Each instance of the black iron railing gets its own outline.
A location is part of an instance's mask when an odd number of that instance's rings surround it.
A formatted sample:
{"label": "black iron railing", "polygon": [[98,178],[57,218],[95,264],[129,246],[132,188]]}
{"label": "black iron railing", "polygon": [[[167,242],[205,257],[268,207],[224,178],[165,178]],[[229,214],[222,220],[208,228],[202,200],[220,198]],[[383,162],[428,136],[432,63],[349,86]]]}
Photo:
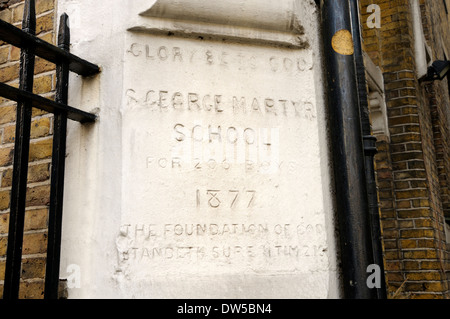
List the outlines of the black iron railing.
{"label": "black iron railing", "polygon": [[[16,128],[10,210],[10,215],[3,298],[8,299],[18,299],[21,269],[24,225],[26,200],[28,165],[32,108],[38,108],[54,114],[54,127],[50,195],[47,254],[44,299],[54,299],[58,298],[63,198],[67,120],[69,119],[83,123],[96,121],[96,116],[67,105],[68,101],[68,92],[69,72],[71,71],[83,76],[91,76],[100,72],[99,67],[74,55],[69,52],[70,34],[67,15],[63,14],[60,19],[60,25],[58,33],[58,46],[54,46],[36,37],[35,33],[36,27],[35,0],[26,0],[22,25],[22,29],[17,28],[4,21],[0,20],[0,39],[21,49],[20,66],[19,89],[0,82],[0,96],[17,102],[17,109]],[[55,101],[40,96],[32,93],[34,73],[35,55],[55,64],[57,81]]]}

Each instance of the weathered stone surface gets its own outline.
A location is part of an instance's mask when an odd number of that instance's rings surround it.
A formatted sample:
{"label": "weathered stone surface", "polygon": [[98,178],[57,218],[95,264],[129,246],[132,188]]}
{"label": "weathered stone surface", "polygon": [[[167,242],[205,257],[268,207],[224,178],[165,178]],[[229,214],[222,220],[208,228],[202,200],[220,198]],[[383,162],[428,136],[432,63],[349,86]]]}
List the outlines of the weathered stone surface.
{"label": "weathered stone surface", "polygon": [[[324,298],[338,295],[329,173],[318,30],[318,13],[313,1],[288,1],[281,3],[261,0],[244,2],[242,12],[227,13],[238,1],[232,1],[226,11],[220,1],[158,1],[155,6],[145,1],[136,1],[121,14],[116,7],[106,13],[101,26],[89,20],[90,28],[81,30],[87,16],[78,16],[73,33],[79,30],[91,39],[88,51],[95,52],[95,61],[104,67],[101,77],[116,79],[82,86],[76,80],[73,90],[81,89],[80,101],[100,106],[100,120],[93,130],[88,128],[80,133],[77,125],[69,129],[67,168],[67,193],[76,196],[65,205],[63,268],[76,264],[82,272],[80,289],[69,289],[69,297],[106,296],[157,298],[186,297],[246,298],[313,297]],[[246,20],[252,12],[260,12],[264,23],[256,25]],[[77,12],[90,12],[80,4],[68,3],[65,10]],[[121,40],[107,42],[105,37],[113,28]],[[72,49],[76,54],[88,48],[81,43]],[[300,36],[302,44],[288,41],[293,35]],[[192,18],[197,11],[201,23]],[[189,22],[193,29],[183,28]]]}

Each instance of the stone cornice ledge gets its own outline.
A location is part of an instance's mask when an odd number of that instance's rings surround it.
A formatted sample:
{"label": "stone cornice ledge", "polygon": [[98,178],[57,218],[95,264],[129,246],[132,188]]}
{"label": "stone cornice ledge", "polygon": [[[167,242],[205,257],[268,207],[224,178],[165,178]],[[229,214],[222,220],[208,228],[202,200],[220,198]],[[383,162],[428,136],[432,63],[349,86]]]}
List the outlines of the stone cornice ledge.
{"label": "stone cornice ledge", "polygon": [[139,21],[127,30],[133,32],[142,32],[152,34],[227,41],[272,45],[302,49],[309,46],[307,38],[304,33],[304,29],[301,23],[300,0],[169,0],[158,0],[154,5],[140,13]]}

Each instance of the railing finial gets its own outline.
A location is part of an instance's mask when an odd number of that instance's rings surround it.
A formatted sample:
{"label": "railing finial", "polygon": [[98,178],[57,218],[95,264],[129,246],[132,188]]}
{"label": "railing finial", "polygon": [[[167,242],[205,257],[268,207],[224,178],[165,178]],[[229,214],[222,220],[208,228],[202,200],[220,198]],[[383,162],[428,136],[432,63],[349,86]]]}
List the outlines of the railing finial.
{"label": "railing finial", "polygon": [[69,16],[65,13],[63,13],[60,17],[60,22],[58,34],[58,47],[64,50],[69,51],[70,43],[70,33],[69,20]]}
{"label": "railing finial", "polygon": [[22,24],[22,29],[26,32],[34,35],[36,32],[36,17],[35,4],[35,0],[25,0],[24,8],[24,12]]}

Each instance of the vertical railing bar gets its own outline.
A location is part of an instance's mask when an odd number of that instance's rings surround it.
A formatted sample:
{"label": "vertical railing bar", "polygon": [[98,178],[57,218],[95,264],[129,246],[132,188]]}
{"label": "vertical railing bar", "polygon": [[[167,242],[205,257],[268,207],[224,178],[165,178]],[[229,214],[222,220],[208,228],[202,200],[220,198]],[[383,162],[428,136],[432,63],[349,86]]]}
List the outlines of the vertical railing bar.
{"label": "vertical railing bar", "polygon": [[[22,254],[26,199],[30,135],[31,126],[32,108],[30,102],[18,102],[17,107],[16,130],[15,140],[13,172],[10,207],[10,215],[8,239],[3,298],[6,299],[18,299],[21,273]],[[23,90],[32,92],[33,88],[34,67],[35,61],[35,53],[33,48],[21,50],[19,86]],[[36,32],[35,0],[25,0],[22,28],[24,31],[34,35]]]}
{"label": "vertical railing bar", "polygon": [[[67,112],[57,112],[54,116],[54,126],[53,145],[52,160],[50,201],[47,256],[44,299],[57,299],[58,297],[60,259],[62,224],[63,207],[65,162],[66,146],[67,120]],[[67,105],[68,99],[69,64],[65,62],[57,65],[56,72],[57,80],[55,101]],[[68,15],[64,13],[60,19],[60,24],[58,36],[58,46],[65,51],[69,51],[70,41],[70,33]]]}

